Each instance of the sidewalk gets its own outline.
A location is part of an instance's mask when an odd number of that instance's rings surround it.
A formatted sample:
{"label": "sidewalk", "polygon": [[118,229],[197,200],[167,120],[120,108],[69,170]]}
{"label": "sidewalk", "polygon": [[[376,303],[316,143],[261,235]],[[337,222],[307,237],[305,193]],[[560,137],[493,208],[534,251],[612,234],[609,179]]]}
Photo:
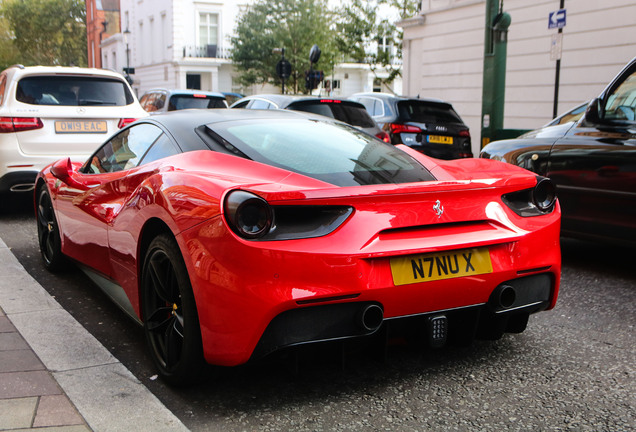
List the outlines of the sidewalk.
{"label": "sidewalk", "polygon": [[187,431],[186,427],[115,358],[44,290],[24,269],[0,238],[0,431],[22,431],[35,430],[51,432],[118,431]]}

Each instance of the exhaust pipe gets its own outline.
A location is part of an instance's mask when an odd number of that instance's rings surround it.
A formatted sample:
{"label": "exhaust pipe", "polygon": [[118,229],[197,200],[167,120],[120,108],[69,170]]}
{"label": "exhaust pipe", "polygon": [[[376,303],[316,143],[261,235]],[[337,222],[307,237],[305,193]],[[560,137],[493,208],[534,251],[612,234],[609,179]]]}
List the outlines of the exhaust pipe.
{"label": "exhaust pipe", "polygon": [[24,184],[16,184],[12,186],[8,189],[12,192],[28,192],[34,190],[35,186],[35,184],[31,183],[28,183]]}
{"label": "exhaust pipe", "polygon": [[365,331],[372,332],[376,331],[381,325],[383,321],[383,309],[378,305],[374,304],[370,304],[363,307],[360,311],[358,315],[358,323]]}
{"label": "exhaust pipe", "polygon": [[507,309],[513,306],[515,302],[517,295],[515,288],[509,285],[500,285],[494,291],[491,298],[494,306],[498,309]]}

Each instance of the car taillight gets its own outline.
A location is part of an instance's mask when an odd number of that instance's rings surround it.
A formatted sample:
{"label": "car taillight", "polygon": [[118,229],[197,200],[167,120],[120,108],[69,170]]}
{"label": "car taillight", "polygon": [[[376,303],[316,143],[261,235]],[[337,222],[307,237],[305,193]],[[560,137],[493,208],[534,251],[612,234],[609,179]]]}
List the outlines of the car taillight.
{"label": "car taillight", "polygon": [[193,94],[193,97],[196,98],[206,98],[206,95],[204,94]]}
{"label": "car taillight", "polygon": [[121,118],[118,124],[118,128],[120,128],[120,129],[132,123],[138,119],[134,118]]}
{"label": "car taillight", "polygon": [[393,124],[393,123],[389,125],[391,133],[395,134],[400,133],[420,133],[422,132],[421,128],[415,126],[400,124]]}
{"label": "car taillight", "polygon": [[459,136],[463,137],[467,137],[470,138],[470,134],[469,130],[462,130],[459,132]]}
{"label": "car taillight", "polygon": [[376,134],[376,137],[383,141],[387,143],[389,143],[391,142],[390,137],[388,133],[384,131],[380,131],[380,132]]}
{"label": "car taillight", "polygon": [[321,98],[320,103],[341,103],[341,101],[340,100],[328,99],[322,99]]}
{"label": "car taillight", "polygon": [[252,193],[240,190],[234,190],[226,196],[224,207],[224,212],[226,220],[231,229],[242,238],[253,240],[266,235],[270,230],[273,224],[273,212],[268,202],[259,196]]}
{"label": "car taillight", "polygon": [[7,133],[25,131],[39,129],[43,127],[43,124],[40,118],[30,117],[0,117],[0,133]]}

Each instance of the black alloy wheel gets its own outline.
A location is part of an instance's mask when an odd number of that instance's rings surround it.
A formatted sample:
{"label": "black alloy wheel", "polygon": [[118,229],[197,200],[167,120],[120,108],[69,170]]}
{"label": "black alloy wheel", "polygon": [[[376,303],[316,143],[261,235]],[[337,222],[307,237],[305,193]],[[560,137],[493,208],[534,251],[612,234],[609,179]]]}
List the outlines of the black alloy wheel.
{"label": "black alloy wheel", "polygon": [[41,254],[45,266],[49,271],[54,272],[58,271],[64,268],[67,260],[61,251],[61,243],[59,229],[50,196],[46,186],[42,186],[38,192],[37,208],[36,217],[38,233],[38,241]]}
{"label": "black alloy wheel", "polygon": [[198,315],[187,270],[175,239],[171,235],[164,234],[157,236],[151,243],[144,259],[142,278],[142,304],[146,339],[154,362],[164,380],[172,385],[178,386],[192,383],[202,371],[203,363],[202,347]]}

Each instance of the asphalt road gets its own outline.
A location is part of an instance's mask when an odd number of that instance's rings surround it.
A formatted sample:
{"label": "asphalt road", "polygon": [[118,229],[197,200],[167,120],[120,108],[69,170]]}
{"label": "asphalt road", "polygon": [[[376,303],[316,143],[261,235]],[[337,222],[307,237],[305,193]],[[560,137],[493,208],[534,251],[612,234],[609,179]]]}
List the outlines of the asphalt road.
{"label": "asphalt road", "polygon": [[222,370],[211,369],[199,385],[188,389],[174,389],[166,386],[158,379],[148,358],[141,329],[112,303],[80,271],[72,270],[60,275],[51,275],[43,269],[37,247],[34,218],[30,200],[0,199],[0,236],[24,266],[54,297],[171,410],[193,431],[325,431],[340,430],[357,431],[380,430],[395,431],[500,430],[545,431],[636,431],[636,254],[634,250],[571,240],[562,240],[563,270],[560,299],[555,310],[532,316],[527,331],[518,335],[508,335],[496,342],[478,341],[466,348],[448,347],[436,350],[425,350],[397,345],[384,352],[379,349],[348,351],[343,358],[339,345],[315,351],[278,357],[254,365]]}

